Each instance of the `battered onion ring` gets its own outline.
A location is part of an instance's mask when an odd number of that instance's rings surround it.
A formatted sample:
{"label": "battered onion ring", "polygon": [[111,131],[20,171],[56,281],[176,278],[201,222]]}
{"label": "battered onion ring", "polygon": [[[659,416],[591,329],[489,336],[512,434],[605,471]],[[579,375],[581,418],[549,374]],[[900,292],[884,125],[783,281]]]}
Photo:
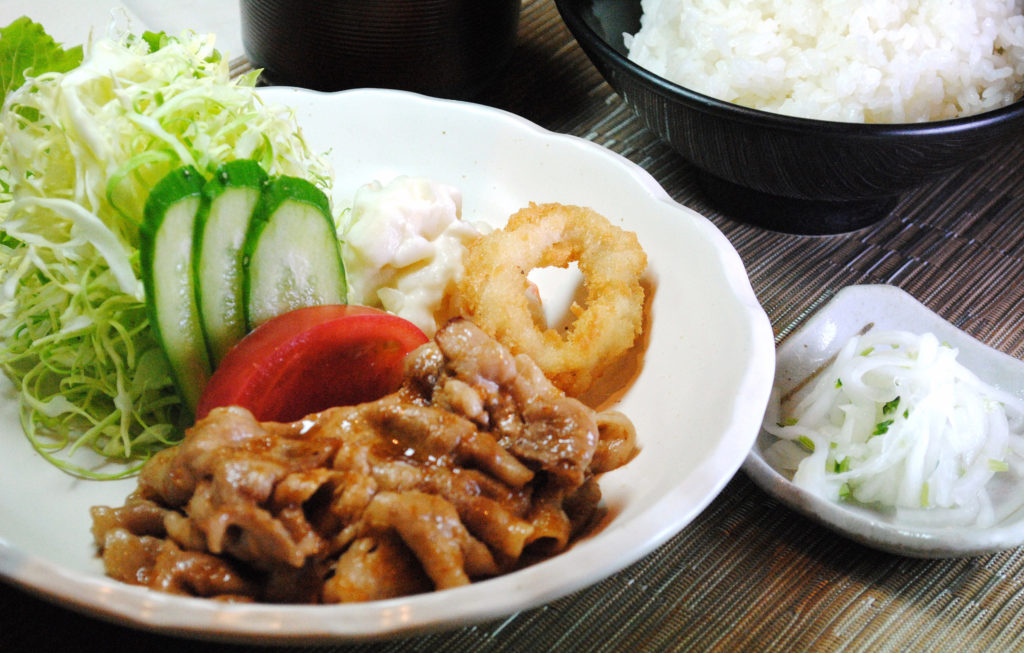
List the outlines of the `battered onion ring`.
{"label": "battered onion ring", "polygon": [[[558,204],[531,205],[513,215],[504,229],[493,232],[471,243],[465,261],[465,272],[458,286],[460,313],[517,354],[529,355],[554,384],[569,395],[580,396],[632,345],[642,330],[644,290],[640,282],[648,261],[634,233],[622,230],[589,208]],[[583,276],[585,303],[565,332],[540,328],[534,318],[528,298],[528,271],[538,267],[566,267],[574,260]]]}

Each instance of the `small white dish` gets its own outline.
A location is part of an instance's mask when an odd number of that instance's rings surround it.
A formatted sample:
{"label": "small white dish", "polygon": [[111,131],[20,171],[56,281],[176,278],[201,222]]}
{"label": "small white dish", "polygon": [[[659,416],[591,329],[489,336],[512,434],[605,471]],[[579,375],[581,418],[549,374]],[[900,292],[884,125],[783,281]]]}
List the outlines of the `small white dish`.
{"label": "small white dish", "polygon": [[[919,333],[930,332],[960,351],[957,360],[986,382],[1020,397],[1024,397],[1024,362],[983,344],[930,310],[905,291],[889,285],[861,285],[844,288],[778,346],[775,384],[785,394],[824,366],[845,342],[870,323],[877,329],[899,329]],[[938,528],[903,524],[887,513],[851,504],[835,502],[793,485],[789,476],[775,469],[764,459],[763,452],[777,439],[762,430],[743,467],[755,483],[789,507],[853,540],[877,549],[910,557],[931,558],[961,557],[985,554],[1024,544],[1024,510],[1020,510],[988,528],[954,526]],[[991,489],[996,500],[1004,493],[1024,493],[1024,487],[1018,484],[1004,484]]]}
{"label": "small white dish", "polygon": [[259,643],[325,643],[397,636],[490,620],[551,601],[616,573],[669,539],[701,512],[736,473],[755,439],[772,384],[775,351],[770,323],[753,292],[740,256],[712,222],[673,201],[645,170],[595,143],[545,130],[513,114],[474,104],[439,100],[400,91],[360,90],[326,94],[288,88],[265,88],[260,93],[269,104],[291,106],[312,148],[329,153],[335,172],[335,206],[348,202],[358,187],[375,179],[385,182],[400,174],[421,175],[461,188],[464,219],[499,225],[529,201],[586,204],[637,235],[648,255],[649,310],[642,351],[630,359],[626,379],[608,403],[634,420],[641,450],[634,460],[600,479],[607,516],[597,532],[581,539],[569,551],[519,571],[459,588],[383,601],[341,605],[245,605],[173,596],[106,578],[90,535],[90,505],[122,505],[136,481],[103,482],[76,480],[48,464],[32,449],[20,427],[17,406],[5,378],[0,389],[0,575],[45,597],[121,624],[184,636]]}

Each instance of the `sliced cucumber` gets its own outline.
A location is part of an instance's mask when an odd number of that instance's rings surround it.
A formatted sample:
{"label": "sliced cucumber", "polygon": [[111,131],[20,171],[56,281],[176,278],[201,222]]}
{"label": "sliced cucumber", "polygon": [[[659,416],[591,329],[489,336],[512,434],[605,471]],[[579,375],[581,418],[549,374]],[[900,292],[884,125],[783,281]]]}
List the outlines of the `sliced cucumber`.
{"label": "sliced cucumber", "polygon": [[243,249],[243,295],[247,328],[251,330],[271,318],[291,310],[307,306],[345,303],[347,295],[346,279],[335,228],[325,194],[311,183],[299,178],[282,176],[271,179],[265,186],[249,227]]}
{"label": "sliced cucumber", "polygon": [[191,261],[196,217],[201,204],[204,178],[194,167],[186,166],[169,173],[154,186],[145,204],[143,222],[140,228],[140,262],[147,307],[155,334],[169,362],[177,388],[187,407],[194,412],[199,397],[211,373],[207,350],[199,319],[195,295]]}
{"label": "sliced cucumber", "polygon": [[236,160],[221,166],[203,188],[204,201],[197,218],[193,255],[195,282],[201,324],[211,360],[217,365],[229,349],[246,334],[245,312],[243,307],[242,274],[242,250],[252,214],[260,198],[262,189],[268,178],[267,174],[259,164],[252,160]]}

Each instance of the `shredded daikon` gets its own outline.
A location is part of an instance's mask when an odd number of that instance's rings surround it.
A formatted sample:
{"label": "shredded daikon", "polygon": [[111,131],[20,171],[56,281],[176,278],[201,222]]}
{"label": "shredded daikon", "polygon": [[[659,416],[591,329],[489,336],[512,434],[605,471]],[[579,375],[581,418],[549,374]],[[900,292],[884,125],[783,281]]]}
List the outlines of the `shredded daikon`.
{"label": "shredded daikon", "polygon": [[959,352],[930,333],[919,335],[903,331],[871,331],[851,338],[792,406],[782,406],[778,392],[774,392],[762,427],[779,440],[765,451],[766,460],[778,469],[794,470],[794,484],[832,500],[846,500],[870,506],[895,509],[899,517],[933,525],[991,525],[1019,506],[1021,502],[995,502],[987,485],[998,474],[1024,475],[1024,400],[985,383],[956,360]]}

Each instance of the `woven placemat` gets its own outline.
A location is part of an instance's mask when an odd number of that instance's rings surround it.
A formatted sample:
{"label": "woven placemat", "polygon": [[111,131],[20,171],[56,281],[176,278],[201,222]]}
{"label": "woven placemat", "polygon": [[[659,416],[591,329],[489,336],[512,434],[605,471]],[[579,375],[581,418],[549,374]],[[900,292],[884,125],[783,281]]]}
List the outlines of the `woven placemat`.
{"label": "woven placemat", "polygon": [[[395,641],[310,647],[309,651],[791,651],[1024,651],[1024,549],[975,558],[928,561],[889,555],[852,543],[781,506],[740,473],[693,523],[651,555],[602,582],[550,604],[486,624]],[[700,191],[695,170],[645,128],[601,78],[568,33],[549,0],[526,0],[521,21],[521,44],[501,84],[486,91],[479,101],[519,114],[551,130],[579,135],[620,153],[647,169],[675,199],[709,217],[733,243],[748,269],[751,282],[780,340],[840,288],[861,282],[899,285],[957,326],[1011,355],[1024,358],[1024,135],[1010,141],[983,162],[907,194],[885,220],[857,232],[838,236],[804,237],[770,232],[743,224],[743,216],[723,216]],[[112,650],[191,651],[285,650],[182,640],[146,633],[81,616],[0,584],[0,650],[69,650],[94,641]]]}

